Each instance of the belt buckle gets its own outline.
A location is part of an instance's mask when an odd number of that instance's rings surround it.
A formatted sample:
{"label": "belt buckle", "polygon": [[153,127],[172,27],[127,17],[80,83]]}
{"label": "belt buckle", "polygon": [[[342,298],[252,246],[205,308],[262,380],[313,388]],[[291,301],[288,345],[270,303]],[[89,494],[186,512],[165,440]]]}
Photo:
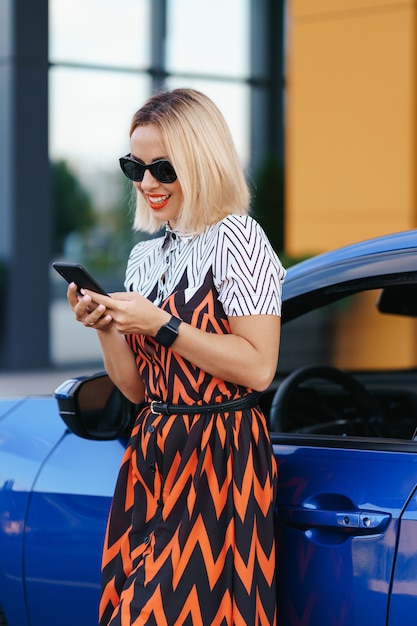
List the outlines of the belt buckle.
{"label": "belt buckle", "polygon": [[164,404],[160,401],[152,400],[150,404],[150,409],[151,413],[155,415],[159,415],[161,414],[161,410],[155,410],[155,406],[157,405],[161,406]]}

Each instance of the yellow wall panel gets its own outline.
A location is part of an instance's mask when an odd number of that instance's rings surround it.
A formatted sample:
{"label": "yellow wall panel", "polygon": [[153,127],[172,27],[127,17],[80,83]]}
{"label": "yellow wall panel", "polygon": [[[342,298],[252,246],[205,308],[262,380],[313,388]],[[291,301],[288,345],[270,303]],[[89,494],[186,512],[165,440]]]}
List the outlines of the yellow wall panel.
{"label": "yellow wall panel", "polygon": [[[334,326],[333,360],[334,366],[344,369],[365,369],[376,370],[386,368],[398,369],[415,366],[417,327],[417,321],[411,318],[399,317],[392,324],[392,315],[379,315],[377,325],[375,321],[375,315],[372,310],[376,297],[376,293],[367,293],[355,299],[355,307],[347,310],[345,315],[338,318],[342,332],[338,332],[337,322]],[[357,327],[365,330],[364,335],[356,332]],[[378,346],[378,351],[370,350],[368,346]],[[355,332],[349,332],[349,326],[352,326]]]}
{"label": "yellow wall panel", "polygon": [[[354,241],[362,241],[374,237],[376,230],[376,221],[380,222],[379,218],[364,217],[359,213],[347,213],[339,218],[339,223],[329,219],[327,214],[323,212],[315,212],[311,214],[298,215],[292,222],[294,230],[305,232],[302,248],[300,247],[298,254],[292,254],[297,257],[310,256],[316,254],[317,250],[321,251],[325,249],[321,244],[324,239],[329,249],[345,245]],[[389,219],[384,220],[383,230],[387,233],[392,232],[401,232],[409,229],[409,226],[405,218],[399,219],[394,215]],[[341,235],[345,224],[349,224],[350,241],[344,242]]]}
{"label": "yellow wall panel", "polygon": [[341,13],[348,11],[357,11],[378,10],[387,11],[408,9],[417,4],[417,0],[389,0],[386,2],[379,0],[292,0],[292,14],[297,17],[317,16],[327,14]]}
{"label": "yellow wall panel", "polygon": [[[287,252],[296,255],[319,252],[360,239],[416,226],[416,136],[415,127],[416,105],[415,91],[416,69],[416,2],[392,3],[379,11],[367,12],[353,11],[333,17],[326,15],[321,19],[307,20],[298,17],[303,11],[311,11],[311,5],[325,12],[332,5],[333,12],[352,5],[377,6],[377,2],[319,1],[309,3],[298,0],[290,6],[287,98],[286,215]],[[392,10],[393,6],[401,6],[401,10]]]}

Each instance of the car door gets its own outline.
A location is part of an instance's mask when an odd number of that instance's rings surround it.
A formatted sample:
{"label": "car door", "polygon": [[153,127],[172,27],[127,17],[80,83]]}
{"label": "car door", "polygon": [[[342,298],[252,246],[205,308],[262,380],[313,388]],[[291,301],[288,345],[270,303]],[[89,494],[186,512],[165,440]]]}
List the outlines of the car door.
{"label": "car door", "polygon": [[413,442],[402,444],[379,440],[344,441],[340,438],[325,437],[281,436],[273,436],[274,448],[279,467],[279,489],[277,502],[278,580],[279,626],[367,626],[371,624],[414,625],[417,608],[416,566],[417,562],[417,445]]}
{"label": "car door", "polygon": [[[97,623],[100,585],[101,556],[106,524],[117,474],[124,448],[124,441],[89,441],[67,432],[43,465],[33,486],[27,517],[24,551],[25,595],[31,626],[48,626],[54,624],[61,626],[89,626]],[[60,421],[57,411],[55,420]],[[51,400],[56,410],[56,402]]]}
{"label": "car door", "polygon": [[[272,440],[279,469],[277,505],[278,626],[410,626],[416,623],[417,603],[417,365],[412,338],[417,336],[417,274],[416,233],[411,232],[361,243],[319,256],[290,269],[284,288],[283,326],[277,388],[269,414]],[[324,385],[304,378],[301,385],[288,385],[298,376],[293,373],[314,365],[333,370],[360,383],[366,394],[352,394],[352,387],[331,391],[330,378]],[[366,402],[378,405],[377,413],[365,411]],[[280,411],[274,415],[274,402]]]}
{"label": "car door", "polygon": [[390,596],[389,613],[388,626],[395,626],[398,624],[410,625],[415,622],[416,610],[417,584],[417,570],[416,566],[417,560],[416,540],[417,532],[417,490],[415,489],[401,514],[400,521],[399,535],[393,579]]}

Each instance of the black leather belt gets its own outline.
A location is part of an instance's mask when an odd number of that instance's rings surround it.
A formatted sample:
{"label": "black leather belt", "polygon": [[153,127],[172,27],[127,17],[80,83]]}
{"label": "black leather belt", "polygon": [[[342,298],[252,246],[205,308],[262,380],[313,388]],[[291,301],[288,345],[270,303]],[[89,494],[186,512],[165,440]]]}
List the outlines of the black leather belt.
{"label": "black leather belt", "polygon": [[176,414],[180,415],[195,414],[220,413],[235,411],[253,407],[257,405],[259,401],[260,394],[255,392],[251,393],[236,399],[212,404],[193,405],[171,404],[155,400],[149,402],[151,413],[161,415],[169,415]]}

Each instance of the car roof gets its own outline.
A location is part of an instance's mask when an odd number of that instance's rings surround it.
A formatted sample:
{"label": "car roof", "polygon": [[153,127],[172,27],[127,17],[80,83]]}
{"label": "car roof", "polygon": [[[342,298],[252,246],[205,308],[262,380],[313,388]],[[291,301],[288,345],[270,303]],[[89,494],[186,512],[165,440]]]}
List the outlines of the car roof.
{"label": "car roof", "polygon": [[354,293],[363,289],[378,288],[401,278],[410,282],[417,282],[417,230],[412,230],[363,241],[318,255],[289,268],[283,289],[283,321],[288,321],[326,302],[334,301],[350,293]]}

